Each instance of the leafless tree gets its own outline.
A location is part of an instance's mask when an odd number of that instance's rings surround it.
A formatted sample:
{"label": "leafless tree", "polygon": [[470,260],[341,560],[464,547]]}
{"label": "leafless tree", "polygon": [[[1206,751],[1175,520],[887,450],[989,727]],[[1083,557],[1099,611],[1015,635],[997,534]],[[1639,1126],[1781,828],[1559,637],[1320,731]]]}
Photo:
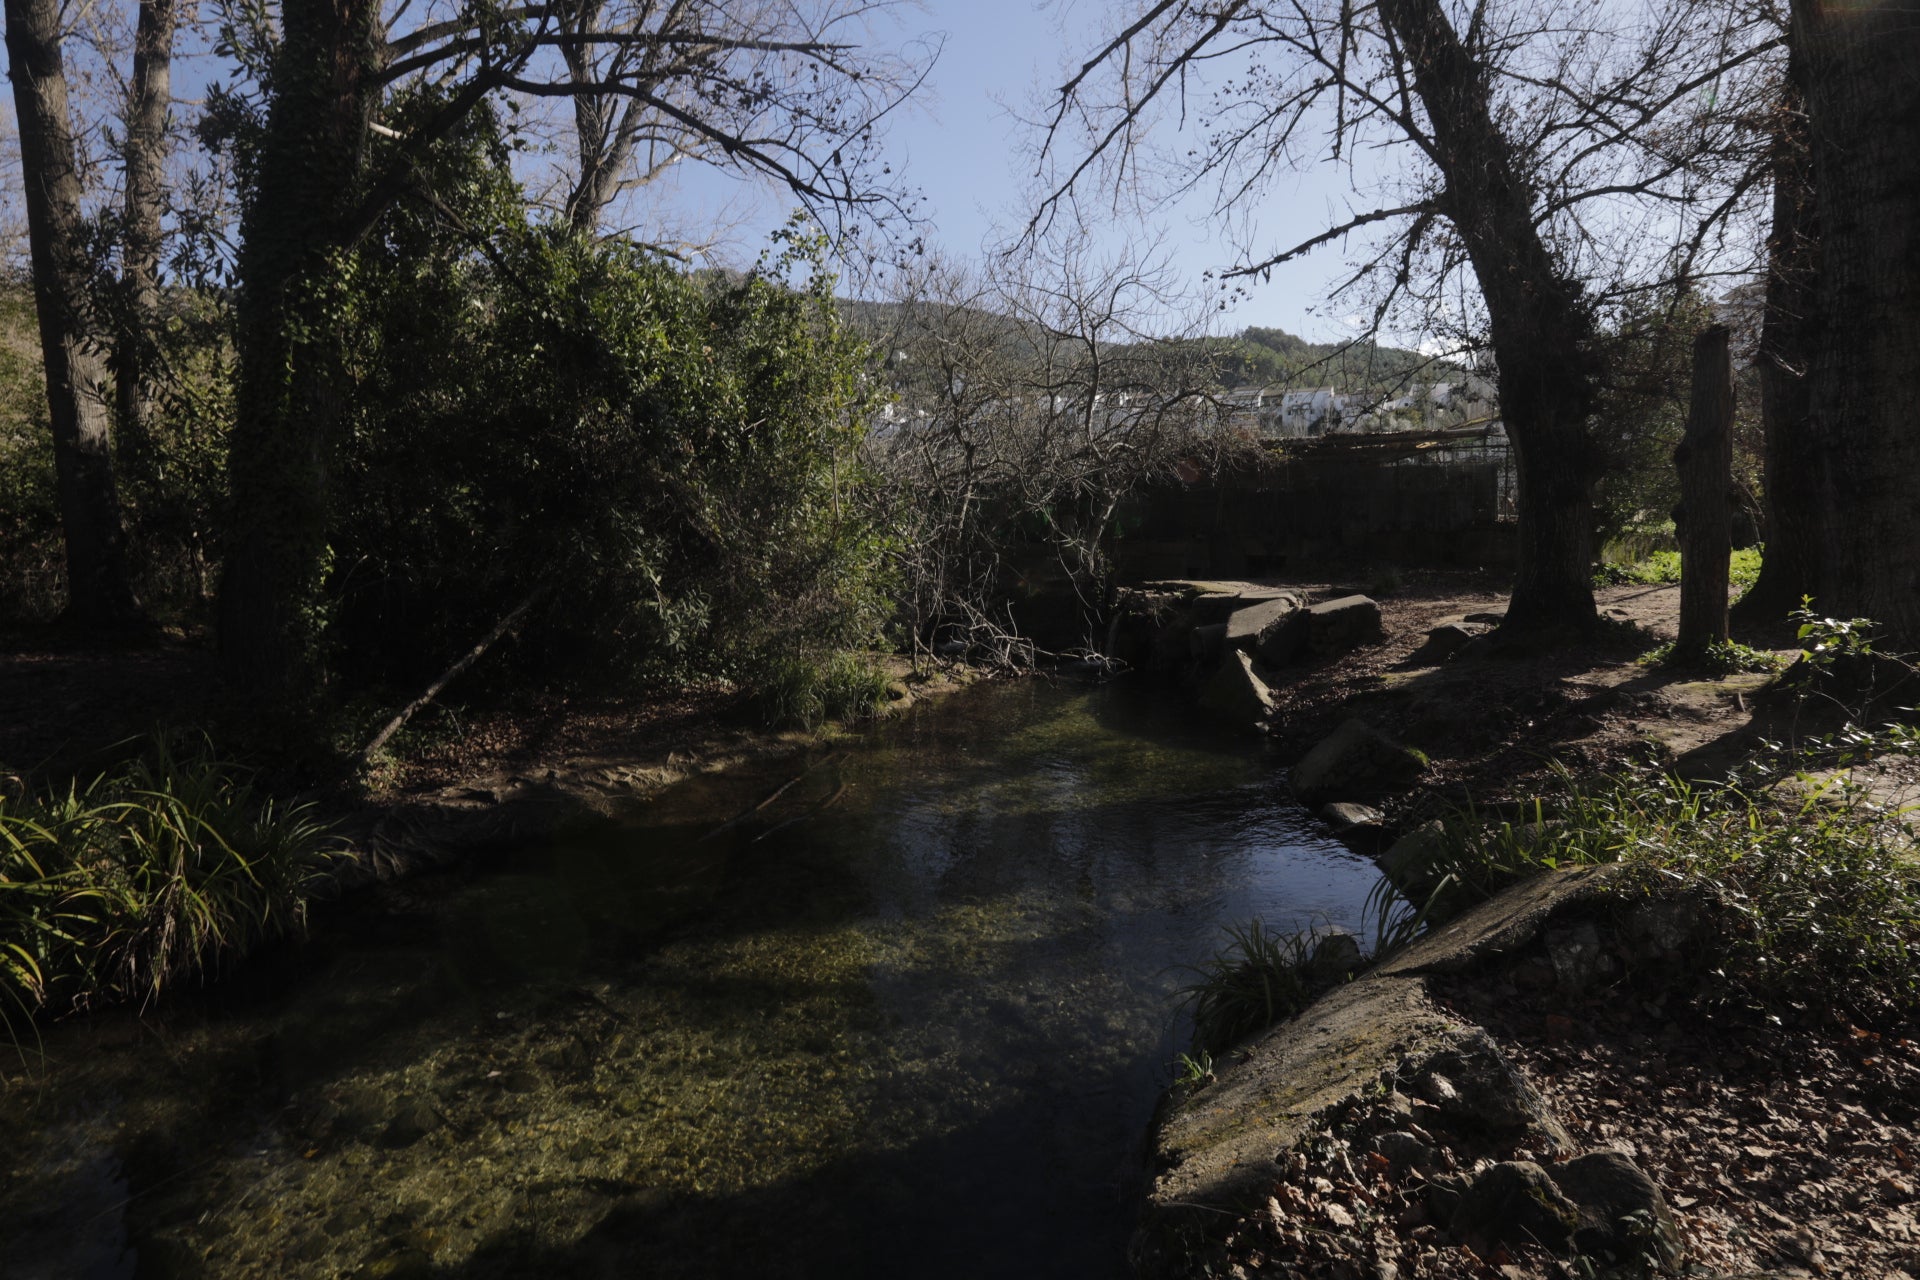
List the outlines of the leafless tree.
{"label": "leafless tree", "polygon": [[6,0],[6,40],[19,136],[32,276],[55,453],[56,480],[67,559],[68,619],[89,627],[121,627],[139,616],[128,572],[125,535],[111,452],[110,389],[101,320],[92,304],[92,266],[82,208],[82,184],[73,134],[58,0]]}
{"label": "leafless tree", "polygon": [[[1273,0],[1159,0],[1102,43],[1061,88],[1048,126],[1045,159],[1050,187],[1035,226],[1095,191],[1126,191],[1167,173],[1179,189],[1208,189],[1220,217],[1256,211],[1280,174],[1298,166],[1386,154],[1401,170],[1336,226],[1276,252],[1248,250],[1223,273],[1228,280],[1263,276],[1298,256],[1366,231],[1373,249],[1338,289],[1367,295],[1376,326],[1396,320],[1490,349],[1519,479],[1520,563],[1506,625],[1512,630],[1591,625],[1591,492],[1600,458],[1588,422],[1601,372],[1595,348],[1607,306],[1724,267],[1730,238],[1766,191],[1752,117],[1762,109],[1781,49],[1776,16],[1684,0],[1634,10],[1541,0]],[[1155,151],[1153,124],[1174,109],[1197,122],[1202,141],[1180,156]]]}
{"label": "leafless tree", "polygon": [[1119,503],[1146,481],[1224,447],[1210,390],[1217,382],[1210,344],[1190,340],[1201,332],[1199,309],[1177,295],[1170,271],[1150,256],[1098,260],[1083,238],[1066,235],[972,270],[937,260],[904,280],[887,328],[874,337],[897,393],[887,421],[878,425],[870,448],[891,491],[915,643],[954,632],[1004,659],[1023,651],[1005,601],[1020,577],[1048,567],[1076,589],[1087,618],[1097,614],[1107,579],[1105,553]]}

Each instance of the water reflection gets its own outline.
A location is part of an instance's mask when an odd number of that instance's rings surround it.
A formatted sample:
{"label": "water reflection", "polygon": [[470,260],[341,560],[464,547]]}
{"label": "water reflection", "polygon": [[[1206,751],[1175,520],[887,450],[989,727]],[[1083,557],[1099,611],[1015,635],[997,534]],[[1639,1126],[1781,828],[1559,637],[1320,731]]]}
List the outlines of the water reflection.
{"label": "water reflection", "polygon": [[16,1156],[1,1194],[14,1237],[8,1275],[173,1275],[576,1276],[1120,1275],[1142,1133],[1184,1029],[1172,1013],[1180,966],[1214,949],[1221,924],[1260,914],[1272,925],[1355,924],[1374,869],[1308,830],[1257,744],[1226,738],[1181,703],[1135,690],[1065,691],[1033,683],[982,689],[771,777],[713,780],[677,790],[631,830],[522,855],[473,877],[422,883],[336,922],[263,989],[174,1010],[160,1032],[64,1030],[50,1042],[59,1087],[12,1089],[0,1118]]}

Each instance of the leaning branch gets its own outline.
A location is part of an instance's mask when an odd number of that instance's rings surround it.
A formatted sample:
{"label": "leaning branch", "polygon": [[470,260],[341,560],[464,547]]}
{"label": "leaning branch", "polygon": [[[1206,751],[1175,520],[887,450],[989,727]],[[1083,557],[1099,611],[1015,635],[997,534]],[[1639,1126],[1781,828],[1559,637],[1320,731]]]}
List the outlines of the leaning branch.
{"label": "leaning branch", "polygon": [[1434,213],[1434,207],[1429,201],[1395,208],[1376,210],[1355,217],[1262,262],[1232,269],[1221,273],[1221,279],[1243,278],[1265,273],[1316,248],[1363,226],[1403,216]]}
{"label": "leaning branch", "polygon": [[481,657],[517,624],[539,599],[550,590],[550,584],[543,584],[529,593],[478,643],[451,666],[422,693],[392,718],[356,756],[356,766],[364,769],[378,751],[421,710],[431,703],[447,686]]}

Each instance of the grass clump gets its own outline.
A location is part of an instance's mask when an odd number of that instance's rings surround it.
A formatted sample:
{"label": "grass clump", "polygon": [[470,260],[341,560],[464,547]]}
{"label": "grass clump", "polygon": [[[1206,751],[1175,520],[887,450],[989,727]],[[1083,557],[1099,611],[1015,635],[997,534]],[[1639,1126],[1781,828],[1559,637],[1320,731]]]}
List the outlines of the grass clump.
{"label": "grass clump", "polygon": [[1193,969],[1195,980],[1180,989],[1180,996],[1192,1010],[1194,1058],[1211,1064],[1212,1057],[1248,1036],[1298,1013],[1312,1001],[1313,991],[1306,972],[1315,938],[1312,934],[1281,935],[1268,932],[1259,919],[1226,928],[1228,942],[1216,954]]}
{"label": "grass clump", "polygon": [[338,850],[309,806],[282,807],[256,791],[251,775],[204,750],[185,755],[161,741],[125,769],[62,790],[0,798],[0,1019],[10,1014],[62,1013],[123,1000],[151,1001],[174,983],[209,971],[274,936],[303,927],[307,899]]}
{"label": "grass clump", "polygon": [[1372,903],[1384,954],[1532,874],[1571,865],[1626,863],[1619,890],[1630,895],[1684,895],[1701,905],[1704,925],[1697,942],[1699,967],[1764,1007],[1814,1002],[1845,1007],[1862,1019],[1920,1013],[1920,866],[1910,853],[1915,835],[1908,811],[1882,808],[1846,780],[1821,784],[1800,773],[1789,787],[1776,786],[1781,769],[1721,784],[1696,784],[1664,773],[1631,772],[1582,783],[1560,770],[1560,795],[1534,802],[1531,821],[1488,823],[1467,812],[1454,815],[1416,876],[1381,884]]}
{"label": "grass clump", "polygon": [[1742,672],[1754,673],[1772,672],[1784,669],[1787,664],[1782,657],[1768,650],[1753,648],[1736,641],[1722,640],[1685,652],[1678,650],[1678,641],[1669,641],[1642,655],[1638,660],[1642,665],[1682,669],[1720,678]]}
{"label": "grass clump", "polygon": [[843,651],[820,657],[795,657],[776,663],[757,692],[757,703],[768,725],[813,729],[827,723],[874,717],[888,706],[888,675],[869,655]]}

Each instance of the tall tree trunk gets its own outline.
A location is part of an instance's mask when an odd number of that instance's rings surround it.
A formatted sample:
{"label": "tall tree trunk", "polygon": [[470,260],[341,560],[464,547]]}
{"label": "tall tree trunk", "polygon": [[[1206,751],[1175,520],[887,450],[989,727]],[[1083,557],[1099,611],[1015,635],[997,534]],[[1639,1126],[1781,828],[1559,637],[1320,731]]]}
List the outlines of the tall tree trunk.
{"label": "tall tree trunk", "polygon": [[116,626],[136,619],[140,612],[130,586],[123,525],[111,459],[107,370],[87,304],[90,267],[82,238],[81,193],[70,123],[68,93],[61,53],[57,0],[5,0],[6,44],[19,129],[33,287],[42,349],[67,563],[68,619],[85,626]]}
{"label": "tall tree trunk", "polygon": [[1772,228],[1768,246],[1769,264],[1758,365],[1764,446],[1765,550],[1760,576],[1735,607],[1733,620],[1742,627],[1779,623],[1806,598],[1823,595],[1818,575],[1821,543],[1820,477],[1827,462],[1810,427],[1808,364],[1813,332],[1819,229],[1806,126],[1804,95],[1805,58],[1796,46],[1790,57],[1788,81],[1782,94],[1774,143]]}
{"label": "tall tree trunk", "polygon": [[346,411],[341,327],[352,219],[364,181],[364,154],[377,58],[378,0],[288,0],[282,10],[283,37],[253,195],[244,221],[237,306],[240,373],[236,423],[228,458],[232,503],[226,563],[218,599],[219,645],[230,678],[256,698],[295,706],[310,701],[321,673],[318,644],[323,626],[328,559],[329,481]]}
{"label": "tall tree trunk", "polygon": [[164,167],[168,149],[167,126],[171,93],[171,55],[176,23],[175,0],[140,0],[123,148],[125,173],[120,330],[116,336],[114,363],[121,455],[145,458],[150,446],[151,351],[159,320],[159,273],[165,206]]}
{"label": "tall tree trunk", "polygon": [[1578,285],[1556,267],[1534,221],[1534,193],[1520,171],[1513,145],[1492,117],[1493,96],[1485,68],[1462,44],[1437,0],[1382,0],[1381,11],[1403,51],[1430,122],[1435,160],[1443,176],[1442,208],[1462,238],[1488,308],[1503,419],[1516,459],[1519,565],[1504,628],[1508,632],[1591,627],[1598,621],[1591,585],[1593,521],[1592,492],[1600,461],[1588,425],[1596,384],[1593,319]]}
{"label": "tall tree trunk", "polygon": [[1817,474],[1822,511],[1819,572],[1823,613],[1876,618],[1897,648],[1920,646],[1920,431],[1915,431],[1915,376],[1920,367],[1920,105],[1920,26],[1908,6],[1794,0],[1794,40],[1806,59],[1808,132],[1821,225],[1807,422],[1830,463]]}
{"label": "tall tree trunk", "polygon": [[1700,334],[1693,344],[1691,401],[1685,433],[1673,457],[1679,473],[1682,505],[1675,513],[1682,564],[1681,605],[1675,657],[1684,660],[1702,655],[1710,646],[1728,640],[1728,601],[1732,514],[1732,439],[1735,408],[1728,327],[1716,324]]}

